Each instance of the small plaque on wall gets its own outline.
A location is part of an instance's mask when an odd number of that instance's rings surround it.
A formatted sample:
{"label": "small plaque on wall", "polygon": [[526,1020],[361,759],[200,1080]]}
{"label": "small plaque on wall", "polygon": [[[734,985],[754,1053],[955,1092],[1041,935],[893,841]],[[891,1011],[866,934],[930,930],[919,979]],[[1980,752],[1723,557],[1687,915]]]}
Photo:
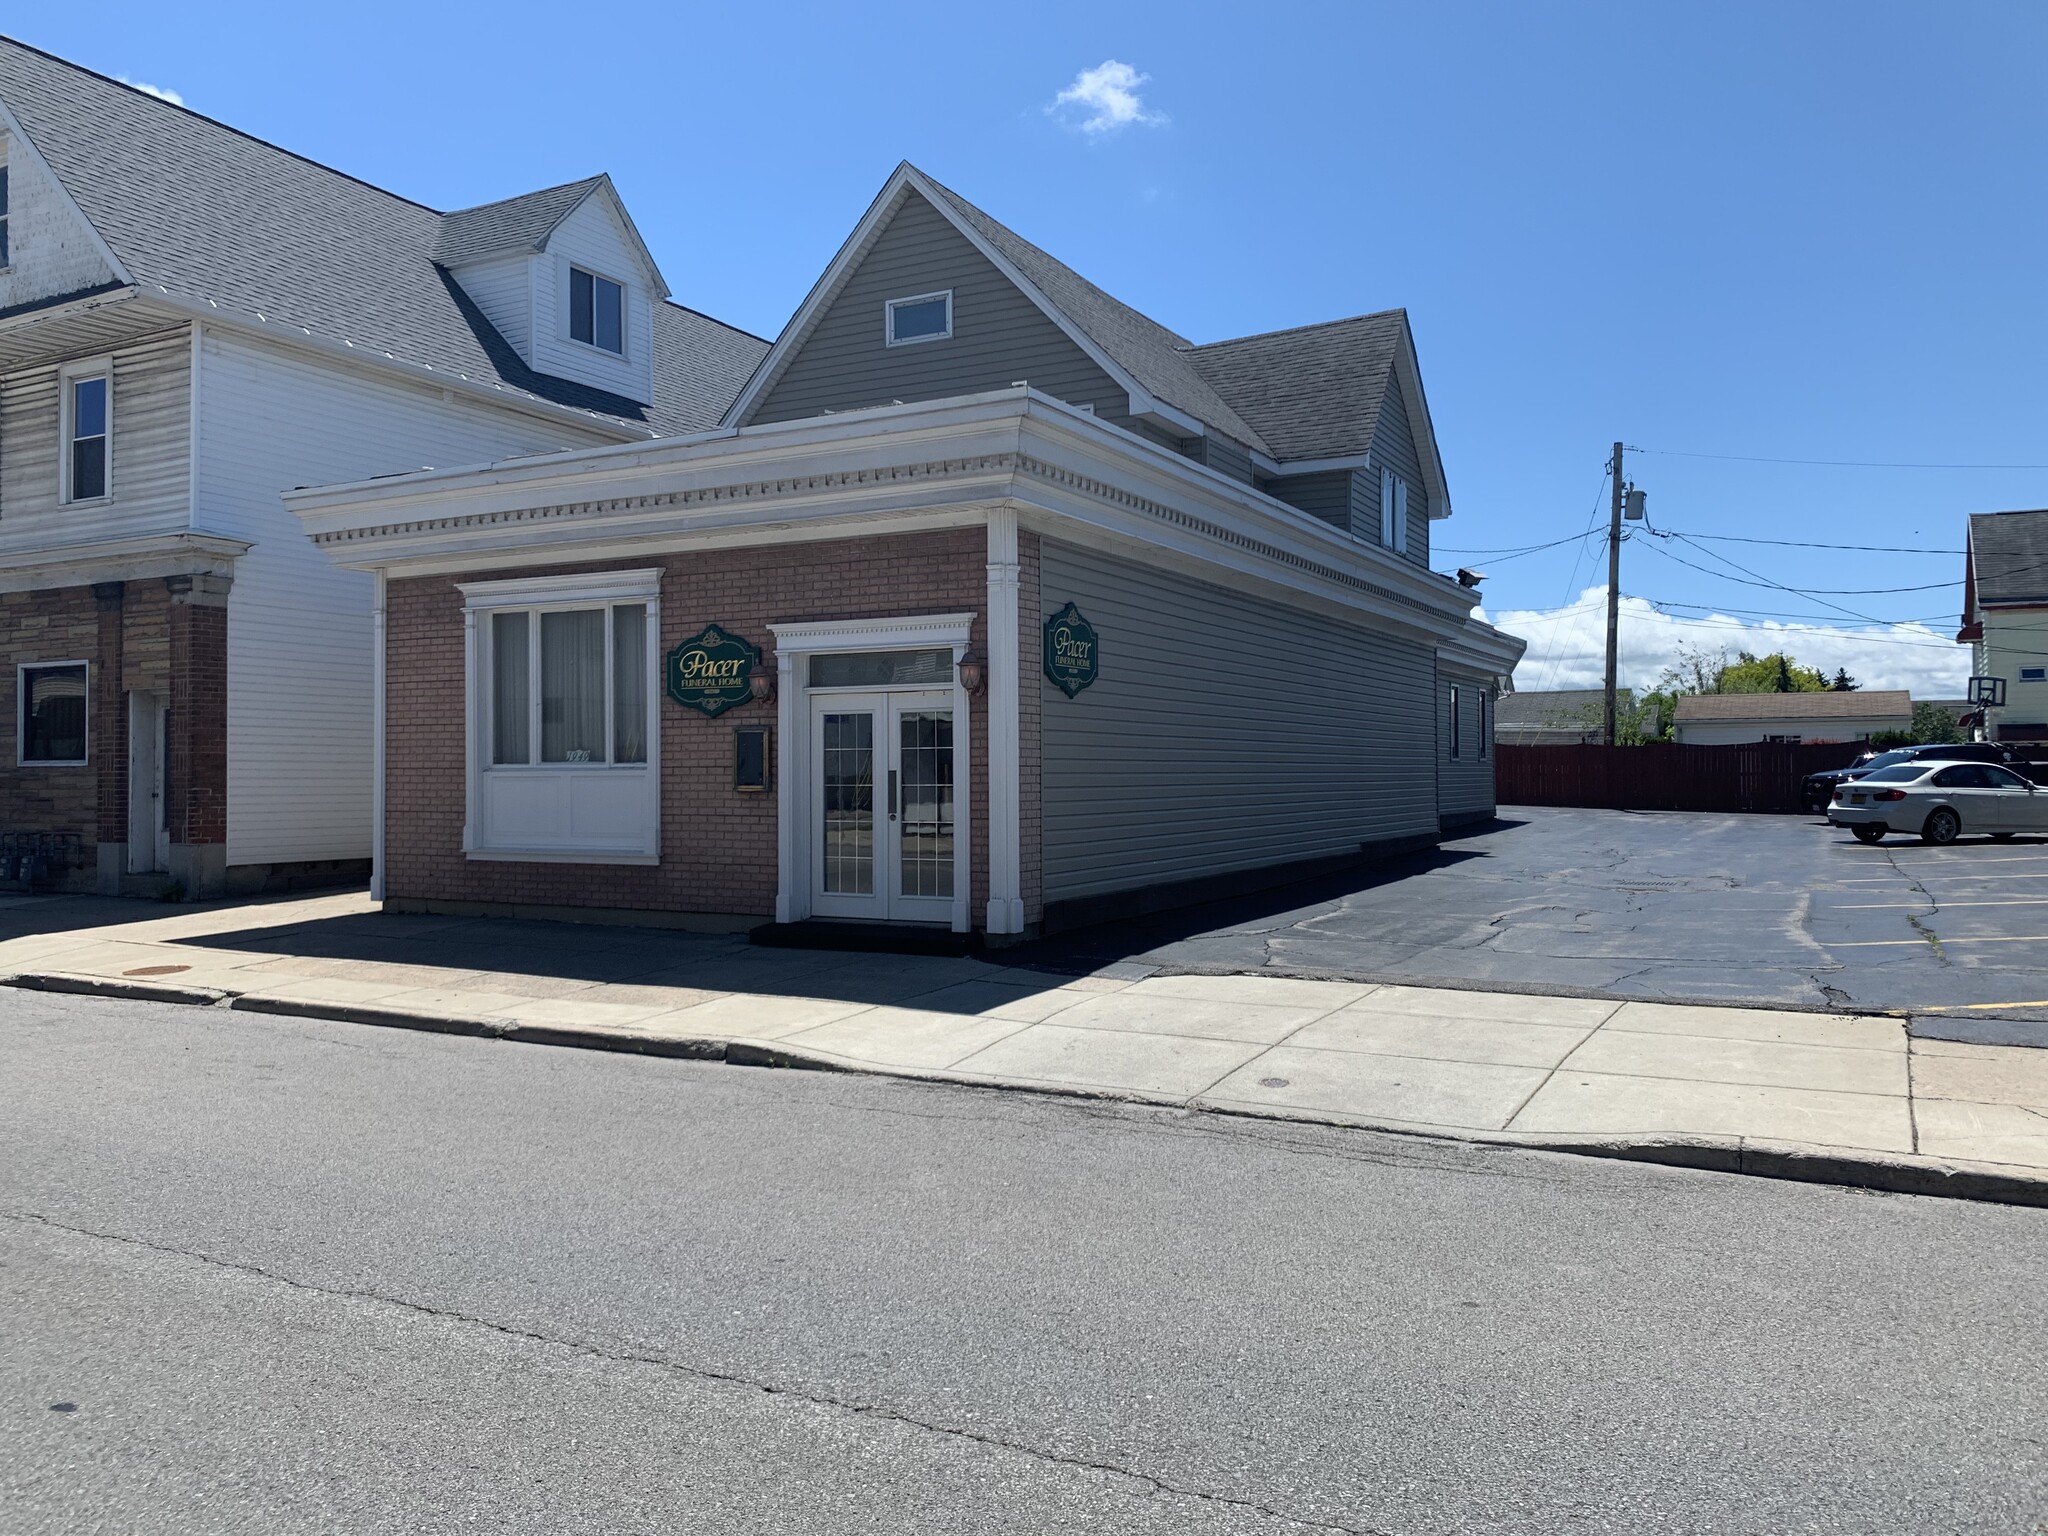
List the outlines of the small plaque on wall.
{"label": "small plaque on wall", "polygon": [[770,788],[770,728],[765,726],[747,726],[738,728],[735,733],[735,771],[734,788],[740,793],[764,793]]}
{"label": "small plaque on wall", "polygon": [[1098,637],[1095,630],[1071,601],[1044,621],[1044,672],[1070,699],[1097,681],[1099,673]]}
{"label": "small plaque on wall", "polygon": [[724,626],[713,624],[668,653],[665,660],[667,694],[679,704],[712,718],[750,699],[749,675],[761,656],[756,647]]}

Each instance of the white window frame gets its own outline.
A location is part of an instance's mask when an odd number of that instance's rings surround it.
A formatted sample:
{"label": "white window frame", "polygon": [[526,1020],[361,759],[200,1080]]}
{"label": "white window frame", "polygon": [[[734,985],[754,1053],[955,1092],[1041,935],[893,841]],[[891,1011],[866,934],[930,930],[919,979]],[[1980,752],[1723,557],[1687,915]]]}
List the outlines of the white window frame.
{"label": "white window frame", "polygon": [[[950,289],[890,299],[885,302],[885,345],[890,348],[914,345],[951,339],[954,334],[954,290]],[[895,311],[900,307],[927,303],[942,299],[945,304],[945,326],[942,332],[900,339],[895,335],[894,322]]]}
{"label": "white window frame", "polygon": [[1381,538],[1383,546],[1397,553],[1405,553],[1408,516],[1408,489],[1406,481],[1391,469],[1383,467],[1381,483]]}
{"label": "white window frame", "polygon": [[[104,356],[67,363],[59,371],[60,409],[59,474],[60,502],[69,505],[97,505],[113,500],[114,494],[115,396],[113,358]],[[92,497],[73,496],[73,432],[75,412],[75,384],[96,378],[105,379],[105,488],[102,494]]]}
{"label": "white window frame", "polygon": [[1448,690],[1448,761],[1462,761],[1461,718],[1461,686],[1451,683]]}
{"label": "white window frame", "polygon": [[[465,819],[463,851],[470,860],[653,865],[660,863],[662,689],[659,567],[559,577],[520,578],[457,584],[465,603]],[[543,612],[602,608],[606,610],[605,762],[540,762],[539,619]],[[636,837],[603,847],[507,837],[496,828],[490,811],[488,779],[525,778],[536,786],[552,782],[564,798],[597,790],[602,781],[616,786],[632,775],[645,776],[638,786],[645,801]],[[529,761],[523,764],[493,763],[494,722],[491,716],[494,615],[511,612],[529,613]],[[609,760],[615,747],[610,608],[623,604],[646,605],[646,761],[618,764]],[[579,792],[579,780],[591,787]]]}
{"label": "white window frame", "polygon": [[[631,350],[632,286],[628,281],[601,271],[591,265],[564,257],[562,261],[561,284],[562,301],[560,306],[562,339],[604,358],[627,360]],[[614,352],[591,341],[585,342],[573,334],[573,272],[579,270],[598,280],[613,284],[620,290],[620,350]],[[595,316],[593,311],[593,338],[595,334]]]}
{"label": "white window frame", "polygon": [[[21,767],[84,767],[90,763],[92,724],[92,667],[89,659],[45,660],[17,663],[17,764]],[[29,697],[27,678],[29,672],[77,667],[85,673],[85,714],[82,755],[75,759],[33,759],[27,756],[28,715]]]}

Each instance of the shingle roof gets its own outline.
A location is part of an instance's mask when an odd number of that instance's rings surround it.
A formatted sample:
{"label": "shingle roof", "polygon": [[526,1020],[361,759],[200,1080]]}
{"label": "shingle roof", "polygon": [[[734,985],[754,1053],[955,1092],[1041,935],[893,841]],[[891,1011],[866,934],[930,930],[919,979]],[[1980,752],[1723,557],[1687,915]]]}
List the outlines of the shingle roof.
{"label": "shingle roof", "polygon": [[1971,515],[1969,527],[1969,548],[1976,600],[1980,603],[2048,603],[2048,509]]}
{"label": "shingle roof", "polygon": [[[1597,720],[1604,711],[1604,689],[1519,692],[1502,695],[1495,704],[1495,720],[1498,726],[1540,726],[1576,723],[1590,715]],[[1633,703],[1631,690],[1621,689],[1619,695],[1623,701]]]}
{"label": "shingle roof", "polygon": [[1407,322],[1405,310],[1396,309],[1337,321],[1228,340],[1193,348],[1192,359],[1198,371],[1256,427],[1276,458],[1300,460],[1363,454],[1370,449],[1398,349],[1403,345]]}
{"label": "shingle roof", "polygon": [[1116,299],[963,198],[920,172],[924,180],[950,203],[958,215],[1032,283],[1087,336],[1153,395],[1256,450],[1272,454],[1257,428],[1214,388],[1195,362],[1193,343]]}
{"label": "shingle roof", "polygon": [[512,250],[540,250],[557,226],[606,180],[600,175],[442,215],[432,259],[451,268]]}
{"label": "shingle roof", "polygon": [[[712,426],[768,344],[677,306],[656,304],[655,401],[651,407],[529,368],[434,261],[443,214],[10,39],[0,38],[0,95],[72,197],[142,289],[291,326],[362,349],[672,433]],[[698,357],[669,355],[684,345],[704,348]]]}
{"label": "shingle roof", "polygon": [[1693,695],[1680,696],[1675,703],[1674,718],[1679,723],[1747,721],[1772,722],[1806,719],[1842,719],[1895,716],[1911,719],[1912,703],[1909,691],[1861,690],[1845,691]]}

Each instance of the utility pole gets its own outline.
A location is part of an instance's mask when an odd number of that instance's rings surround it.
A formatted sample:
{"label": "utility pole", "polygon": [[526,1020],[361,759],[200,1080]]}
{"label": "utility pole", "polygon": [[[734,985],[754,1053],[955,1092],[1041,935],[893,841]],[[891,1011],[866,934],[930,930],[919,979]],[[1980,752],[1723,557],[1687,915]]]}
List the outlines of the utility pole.
{"label": "utility pole", "polygon": [[1608,566],[1605,656],[1604,743],[1612,747],[1617,741],[1617,681],[1620,554],[1624,498],[1623,463],[1624,444],[1616,440],[1610,465],[1612,487]]}

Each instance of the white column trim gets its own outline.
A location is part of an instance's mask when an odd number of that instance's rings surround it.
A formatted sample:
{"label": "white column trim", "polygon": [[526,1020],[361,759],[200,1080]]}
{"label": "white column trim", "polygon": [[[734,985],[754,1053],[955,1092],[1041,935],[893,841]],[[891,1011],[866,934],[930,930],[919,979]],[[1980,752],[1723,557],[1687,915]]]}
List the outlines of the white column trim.
{"label": "white column trim", "polygon": [[1021,886],[1020,701],[1022,674],[1019,625],[1020,581],[1017,514],[1011,505],[990,508],[987,525],[987,598],[988,802],[990,861],[986,930],[992,934],[1020,933],[1025,926]]}
{"label": "white column trim", "polygon": [[954,831],[954,891],[951,927],[954,932],[971,933],[973,929],[972,896],[972,756],[971,701],[960,679],[960,662],[968,648],[964,639],[953,644],[953,680],[951,692],[954,721],[955,826]]}
{"label": "white column trim", "polygon": [[381,567],[374,574],[372,666],[373,670],[372,866],[371,899],[382,903],[386,892],[386,840],[385,831],[387,736],[387,575]]}
{"label": "white column trim", "polygon": [[481,819],[481,798],[479,701],[481,688],[478,613],[476,607],[466,606],[464,612],[465,701],[464,706],[465,773],[465,818],[461,850],[466,854],[476,850]]}
{"label": "white column trim", "polygon": [[801,841],[804,829],[801,820],[806,784],[803,767],[804,744],[796,721],[804,717],[807,704],[797,687],[793,653],[779,644],[776,652],[778,889],[776,899],[776,922],[788,924],[808,917],[808,863],[802,856]]}

